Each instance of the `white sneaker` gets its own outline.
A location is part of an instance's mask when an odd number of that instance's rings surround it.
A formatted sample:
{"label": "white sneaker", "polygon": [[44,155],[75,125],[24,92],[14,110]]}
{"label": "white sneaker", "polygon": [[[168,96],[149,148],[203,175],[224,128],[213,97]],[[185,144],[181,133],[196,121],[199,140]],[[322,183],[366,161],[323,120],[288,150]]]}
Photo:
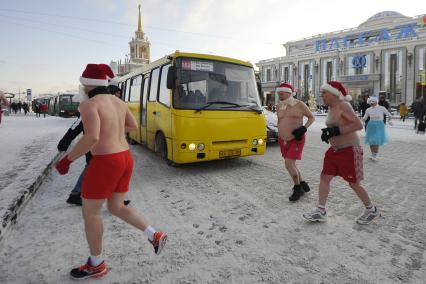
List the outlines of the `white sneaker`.
{"label": "white sneaker", "polygon": [[377,156],[373,156],[370,158],[373,162],[377,162],[378,160]]}
{"label": "white sneaker", "polygon": [[375,208],[375,212],[372,212],[366,208],[363,214],[357,218],[356,222],[359,224],[363,225],[367,225],[371,223],[374,219],[380,216],[380,212],[378,210],[376,206]]}
{"label": "white sneaker", "polygon": [[327,218],[327,217],[326,213],[323,213],[319,210],[321,209],[316,208],[315,210],[309,213],[307,213],[303,214],[303,217],[307,220],[311,222],[326,222]]}

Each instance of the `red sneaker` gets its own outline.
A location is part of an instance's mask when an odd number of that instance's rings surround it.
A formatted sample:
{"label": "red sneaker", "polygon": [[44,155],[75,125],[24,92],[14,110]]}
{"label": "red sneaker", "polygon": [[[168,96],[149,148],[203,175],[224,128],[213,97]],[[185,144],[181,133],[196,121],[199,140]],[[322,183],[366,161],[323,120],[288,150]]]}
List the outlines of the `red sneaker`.
{"label": "red sneaker", "polygon": [[79,280],[91,278],[99,278],[107,274],[108,270],[107,266],[103,260],[101,264],[97,265],[99,266],[94,267],[90,265],[90,258],[89,258],[86,264],[83,265],[77,268],[72,269],[70,273],[71,278],[76,279],[74,280]]}
{"label": "red sneaker", "polygon": [[159,255],[164,247],[167,241],[167,234],[163,232],[158,231],[154,233],[154,239],[151,241],[150,242],[153,246],[156,254]]}

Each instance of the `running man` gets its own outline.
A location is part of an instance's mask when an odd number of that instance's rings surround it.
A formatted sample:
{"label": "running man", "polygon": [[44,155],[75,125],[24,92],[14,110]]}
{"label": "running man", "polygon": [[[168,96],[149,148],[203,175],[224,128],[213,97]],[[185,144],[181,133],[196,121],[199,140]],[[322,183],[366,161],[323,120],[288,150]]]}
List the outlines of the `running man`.
{"label": "running man", "polygon": [[341,83],[336,81],[331,81],[321,86],[321,92],[324,103],[330,107],[326,121],[327,128],[323,128],[321,138],[325,143],[330,143],[331,147],[326,152],[324,157],[322,173],[320,178],[318,207],[313,212],[304,214],[303,217],[308,220],[314,222],[325,222],[327,218],[326,209],[326,203],[330,190],[330,182],[335,176],[339,176],[343,178],[355,192],[366,208],[363,214],[357,218],[357,224],[369,224],[380,215],[377,208],[373,204],[370,199],[368,194],[361,184],[363,177],[363,151],[357,131],[362,130],[363,126],[360,120],[357,116],[348,101],[352,100]]}
{"label": "running man", "polygon": [[9,101],[8,103],[7,99],[2,91],[0,91],[0,123],[1,125],[2,118],[3,108],[2,110],[3,106],[3,105],[7,107],[8,105],[9,107]]}
{"label": "running man", "polygon": [[137,128],[137,122],[124,102],[109,93],[106,88],[108,82],[106,76],[97,64],[88,64],[79,80],[87,93],[97,93],[97,95],[85,101],[80,104],[80,112],[85,131],[83,136],[73,148],[56,166],[60,174],[67,174],[72,162],[89,151],[94,154],[83,177],[82,190],[83,204],[82,209],[85,226],[86,236],[90,250],[90,256],[85,264],[70,271],[71,277],[75,279],[98,278],[106,274],[108,270],[105,262],[102,258],[102,240],[103,230],[101,212],[102,205],[107,201],[108,209],[111,213],[144,232],[153,246],[156,254],[160,254],[167,240],[167,235],[149,226],[145,218],[136,209],[123,204],[124,197],[128,189],[133,170],[133,159],[124,133]]}
{"label": "running man", "polygon": [[[308,184],[303,180],[300,172],[296,165],[296,161],[301,159],[305,141],[305,134],[309,126],[316,120],[306,105],[302,102],[293,98],[294,89],[290,84],[282,83],[276,90],[280,100],[279,104],[277,106],[278,128],[278,140],[284,161],[285,167],[293,181],[294,185],[292,194],[289,198],[290,201],[294,202],[300,199],[301,196],[310,191]],[[303,126],[303,120],[304,116],[308,118],[307,122]]]}

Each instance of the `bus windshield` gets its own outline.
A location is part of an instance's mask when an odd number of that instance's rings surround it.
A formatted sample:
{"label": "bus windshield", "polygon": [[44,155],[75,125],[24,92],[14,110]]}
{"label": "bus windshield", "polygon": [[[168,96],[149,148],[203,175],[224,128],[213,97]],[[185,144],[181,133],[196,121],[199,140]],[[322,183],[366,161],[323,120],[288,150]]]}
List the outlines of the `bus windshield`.
{"label": "bus windshield", "polygon": [[175,109],[214,110],[247,110],[255,108],[260,109],[260,102],[253,69],[249,67],[235,64],[217,61],[212,61],[194,58],[177,58],[177,87],[174,93],[173,101],[173,105]]}
{"label": "bus windshield", "polygon": [[72,95],[68,95],[64,96],[61,96],[60,98],[60,102],[63,104],[71,104],[72,100]]}

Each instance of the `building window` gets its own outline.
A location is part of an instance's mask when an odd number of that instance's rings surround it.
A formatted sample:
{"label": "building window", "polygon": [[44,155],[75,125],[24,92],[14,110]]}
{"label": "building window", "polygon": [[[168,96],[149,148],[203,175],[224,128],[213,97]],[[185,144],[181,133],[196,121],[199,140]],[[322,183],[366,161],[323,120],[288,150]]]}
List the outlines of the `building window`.
{"label": "building window", "polygon": [[287,66],[288,67],[284,67],[283,77],[284,81],[284,82],[289,83],[290,83],[289,78],[289,67]]}
{"label": "building window", "polygon": [[271,69],[267,68],[269,69],[266,69],[266,82],[268,82],[272,81],[271,74]]}
{"label": "building window", "polygon": [[384,54],[384,89],[387,93],[388,98],[391,103],[396,104],[400,102],[402,98],[402,75],[403,71],[402,66],[402,50],[397,50],[395,51],[386,51]]}
{"label": "building window", "polygon": [[333,62],[330,61],[326,63],[326,82],[332,81],[333,69]]}
{"label": "building window", "polygon": [[419,99],[423,97],[426,97],[426,46],[422,46],[424,47],[418,47],[417,50],[416,54],[415,75],[415,99]]}

